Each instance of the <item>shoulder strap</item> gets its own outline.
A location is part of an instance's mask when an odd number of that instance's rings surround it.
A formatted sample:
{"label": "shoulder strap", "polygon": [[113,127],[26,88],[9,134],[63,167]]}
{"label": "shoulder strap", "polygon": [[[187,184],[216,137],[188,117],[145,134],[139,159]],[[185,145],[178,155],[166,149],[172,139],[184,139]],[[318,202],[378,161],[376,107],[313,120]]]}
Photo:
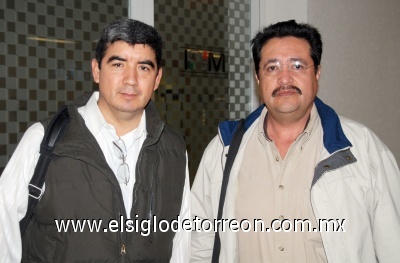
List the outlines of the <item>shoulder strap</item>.
{"label": "shoulder strap", "polygon": [[[222,217],[223,208],[226,194],[227,187],[231,170],[236,156],[242,140],[245,130],[244,119],[241,119],[234,134],[228,151],[227,158],[224,169],[220,195],[219,205],[218,209],[217,220],[220,220]],[[219,234],[217,228],[215,235],[213,252],[212,257],[212,263],[218,263],[219,261],[220,249],[221,247]]]}
{"label": "shoulder strap", "polygon": [[34,209],[41,198],[43,193],[42,189],[44,184],[46,172],[50,162],[53,158],[52,153],[54,149],[55,144],[61,137],[67,128],[69,124],[69,116],[67,106],[63,106],[52,119],[45,132],[40,148],[40,156],[35,169],[34,173],[30,182],[28,186],[29,191],[28,204],[27,212],[25,216],[20,222],[20,227],[21,235],[22,237],[31,219]]}

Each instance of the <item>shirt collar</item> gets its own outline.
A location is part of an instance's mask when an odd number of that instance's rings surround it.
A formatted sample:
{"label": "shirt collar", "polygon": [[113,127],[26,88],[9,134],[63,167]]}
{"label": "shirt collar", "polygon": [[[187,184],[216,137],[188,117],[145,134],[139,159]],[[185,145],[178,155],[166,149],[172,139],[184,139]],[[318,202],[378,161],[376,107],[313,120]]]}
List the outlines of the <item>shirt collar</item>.
{"label": "shirt collar", "polygon": [[258,129],[259,139],[264,145],[265,141],[265,140],[270,141],[271,141],[268,137],[266,133],[265,135],[264,128],[264,124],[266,116],[268,111],[266,107],[265,106],[261,113],[258,123]]}
{"label": "shirt collar", "polygon": [[[99,133],[104,129],[116,135],[115,128],[111,125],[107,123],[100,110],[97,103],[99,98],[99,92],[97,91],[92,93],[92,95],[85,106],[80,107],[78,110],[81,114],[85,122],[87,127],[90,131],[95,137]],[[132,139],[135,140],[140,137],[144,134],[147,135],[146,122],[146,113],[144,109],[141,119],[137,128],[126,134],[121,138],[126,139],[132,136]]]}
{"label": "shirt collar", "polygon": [[97,102],[99,98],[99,92],[93,92],[92,96],[90,98],[86,104],[78,109],[84,120],[87,127],[94,136],[96,137],[103,127],[105,127],[107,124],[105,120],[98,107]]}
{"label": "shirt collar", "polygon": [[[304,131],[298,136],[296,140],[297,140],[303,137],[304,134],[305,139],[308,139],[311,134],[314,130],[315,129],[317,120],[319,116],[316,108],[315,104],[314,104],[311,111],[310,116],[306,124]],[[272,142],[272,141],[268,136],[268,135],[264,133],[264,127],[265,119],[267,115],[268,111],[266,107],[265,106],[261,113],[258,123],[258,128],[259,140],[263,143],[264,143],[266,139],[267,141]]]}
{"label": "shirt collar", "polygon": [[121,137],[122,140],[124,141],[127,148],[127,150],[129,150],[137,140],[144,136],[143,140],[142,141],[147,137],[146,120],[146,114],[144,109],[141,119],[137,128],[122,136]]}
{"label": "shirt collar", "polygon": [[307,138],[311,135],[312,132],[314,132],[316,125],[317,121],[319,117],[315,104],[314,104],[311,111],[309,119],[304,130],[303,134],[306,134]]}

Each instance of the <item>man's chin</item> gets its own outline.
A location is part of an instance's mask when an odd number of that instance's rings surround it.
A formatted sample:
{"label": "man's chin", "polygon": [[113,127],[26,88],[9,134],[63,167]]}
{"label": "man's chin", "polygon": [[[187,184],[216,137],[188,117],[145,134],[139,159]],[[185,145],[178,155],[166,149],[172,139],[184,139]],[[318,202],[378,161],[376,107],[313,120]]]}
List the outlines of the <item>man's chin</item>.
{"label": "man's chin", "polygon": [[300,108],[300,104],[297,102],[298,103],[292,102],[285,102],[274,105],[273,107],[275,110],[276,111],[282,114],[289,114],[294,113]]}

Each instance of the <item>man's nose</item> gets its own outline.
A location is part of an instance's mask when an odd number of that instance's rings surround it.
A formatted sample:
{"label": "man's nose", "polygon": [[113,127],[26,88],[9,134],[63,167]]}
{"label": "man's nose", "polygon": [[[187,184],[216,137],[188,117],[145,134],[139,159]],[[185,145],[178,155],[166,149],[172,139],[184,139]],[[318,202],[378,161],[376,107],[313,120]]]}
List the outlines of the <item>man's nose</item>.
{"label": "man's nose", "polygon": [[124,84],[127,85],[134,86],[138,84],[137,77],[137,72],[133,69],[126,69],[124,76]]}
{"label": "man's nose", "polygon": [[287,84],[292,83],[293,79],[291,72],[288,68],[284,66],[280,71],[278,75],[278,83],[283,84]]}

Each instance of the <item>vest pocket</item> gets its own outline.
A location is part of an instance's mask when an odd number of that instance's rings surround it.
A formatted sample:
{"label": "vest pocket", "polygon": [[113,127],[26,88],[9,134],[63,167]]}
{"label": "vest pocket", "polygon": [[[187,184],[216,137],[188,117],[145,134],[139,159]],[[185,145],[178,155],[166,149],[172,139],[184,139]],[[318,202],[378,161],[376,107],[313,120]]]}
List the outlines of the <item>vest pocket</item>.
{"label": "vest pocket", "polygon": [[60,262],[60,257],[61,251],[63,247],[63,242],[56,238],[49,235],[51,231],[48,226],[38,225],[39,223],[33,217],[31,224],[32,224],[27,231],[24,236],[22,241],[23,243],[23,251],[22,262]]}

